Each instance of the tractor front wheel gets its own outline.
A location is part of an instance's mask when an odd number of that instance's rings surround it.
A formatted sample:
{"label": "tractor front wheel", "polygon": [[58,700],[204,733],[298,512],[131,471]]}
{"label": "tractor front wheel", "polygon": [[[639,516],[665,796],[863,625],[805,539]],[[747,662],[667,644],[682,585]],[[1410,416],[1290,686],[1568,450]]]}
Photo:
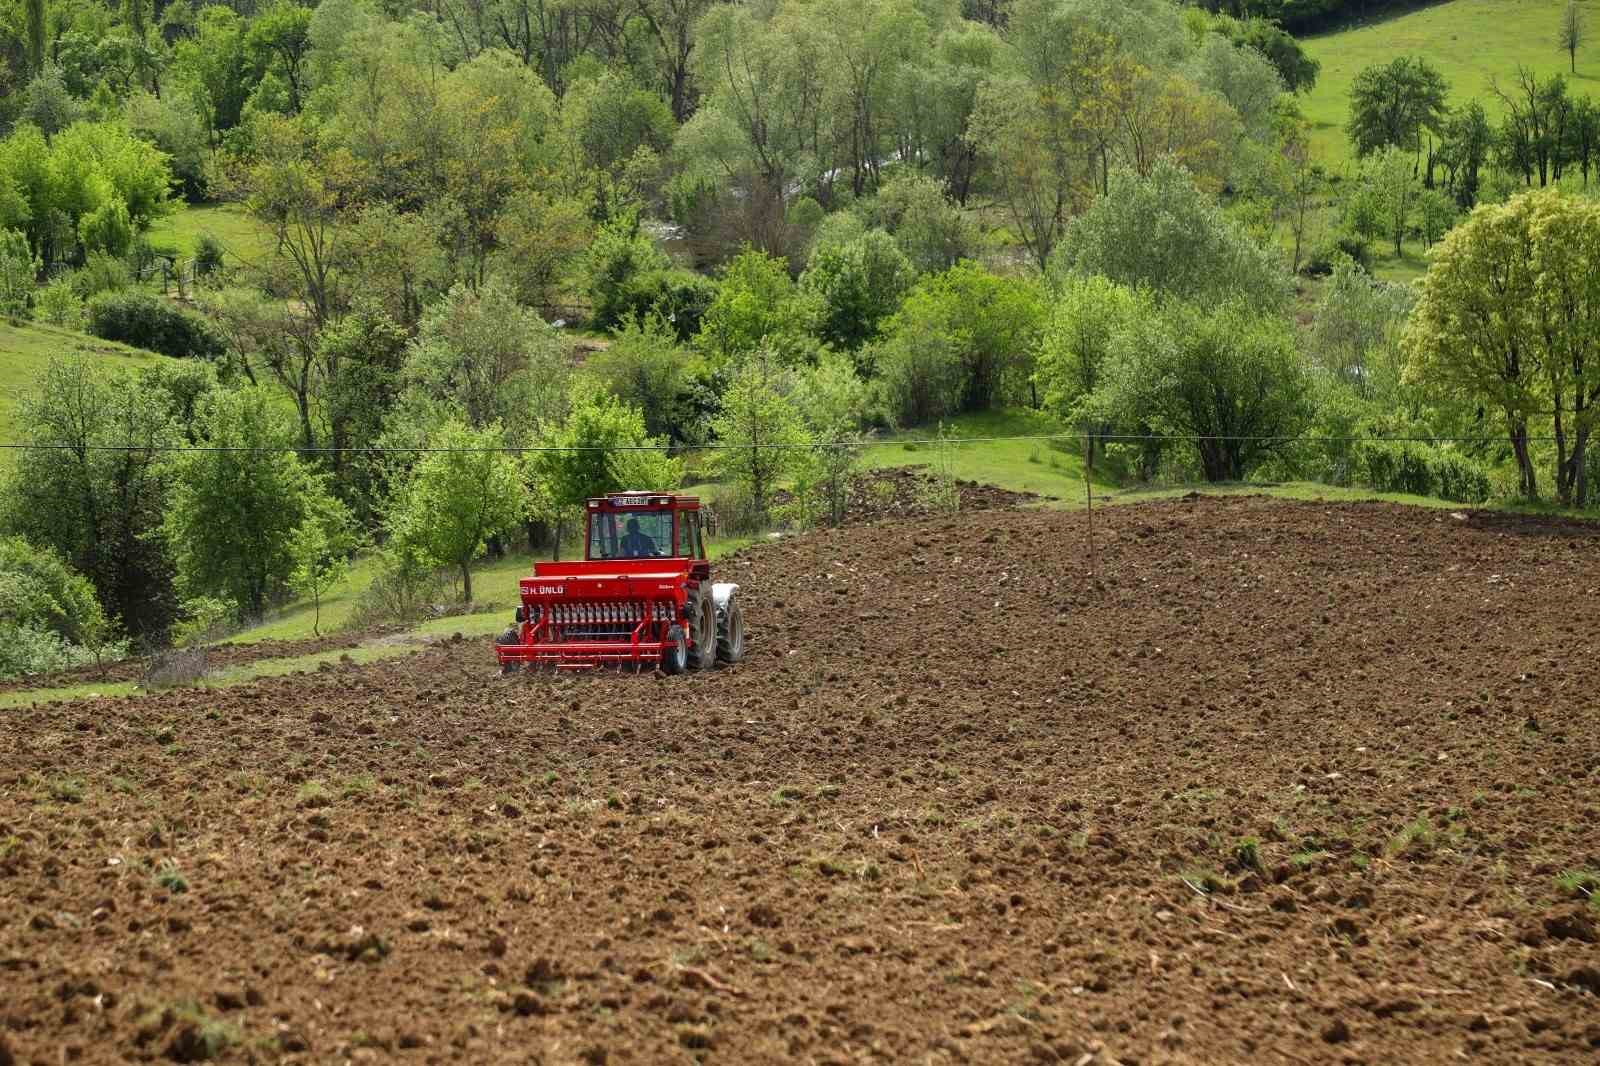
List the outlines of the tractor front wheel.
{"label": "tractor front wheel", "polygon": [[727,603],[718,634],[716,650],[718,660],[724,663],[731,664],[739,662],[743,657],[745,649],[745,633],[741,606],[737,597],[733,597]]}
{"label": "tractor front wheel", "polygon": [[686,635],[681,626],[673,625],[668,631],[666,638],[667,647],[663,650],[660,662],[663,672],[669,675],[682,674],[688,668],[689,655]]}

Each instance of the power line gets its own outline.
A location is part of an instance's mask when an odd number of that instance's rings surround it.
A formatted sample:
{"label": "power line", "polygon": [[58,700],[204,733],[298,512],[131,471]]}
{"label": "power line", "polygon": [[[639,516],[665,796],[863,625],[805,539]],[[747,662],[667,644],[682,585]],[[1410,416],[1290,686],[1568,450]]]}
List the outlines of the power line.
{"label": "power line", "polygon": [[[503,454],[726,451],[771,450],[809,451],[827,449],[883,447],[956,446],[969,444],[1033,441],[1083,441],[1091,438],[1100,443],[1216,443],[1221,442],[1294,444],[1400,443],[1494,445],[1508,443],[1502,436],[1336,436],[1083,433],[1060,433],[999,436],[897,439],[874,438],[807,443],[739,444],[724,443],[627,445],[551,445],[482,447],[378,446],[344,447],[288,445],[254,446],[167,445],[159,444],[83,444],[64,442],[0,442],[0,450],[142,453],[253,453],[317,455],[436,454]],[[1525,436],[1526,443],[1557,443],[1554,435]]]}

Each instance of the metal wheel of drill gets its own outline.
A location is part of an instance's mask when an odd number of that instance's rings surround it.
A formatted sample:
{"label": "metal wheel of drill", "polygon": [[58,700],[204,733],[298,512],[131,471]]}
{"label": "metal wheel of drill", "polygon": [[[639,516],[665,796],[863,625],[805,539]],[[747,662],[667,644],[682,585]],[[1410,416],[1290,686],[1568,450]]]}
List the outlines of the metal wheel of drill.
{"label": "metal wheel of drill", "polygon": [[660,665],[663,672],[669,675],[676,675],[685,672],[688,666],[689,655],[686,634],[681,626],[673,625],[669,630],[666,637],[667,647],[662,651]]}
{"label": "metal wheel of drill", "polygon": [[739,662],[743,658],[745,647],[745,632],[741,606],[736,596],[729,601],[724,613],[723,623],[719,630],[717,642],[717,657],[719,661],[730,664]]}
{"label": "metal wheel of drill", "polygon": [[[514,625],[504,630],[496,639],[496,645],[511,645],[519,643],[521,638],[518,626]],[[514,662],[501,663],[501,675],[506,676],[519,672],[521,664]]]}
{"label": "metal wheel of drill", "polygon": [[715,608],[710,596],[702,594],[698,602],[693,633],[694,648],[691,653],[691,665],[698,670],[711,669],[715,664],[718,645]]}

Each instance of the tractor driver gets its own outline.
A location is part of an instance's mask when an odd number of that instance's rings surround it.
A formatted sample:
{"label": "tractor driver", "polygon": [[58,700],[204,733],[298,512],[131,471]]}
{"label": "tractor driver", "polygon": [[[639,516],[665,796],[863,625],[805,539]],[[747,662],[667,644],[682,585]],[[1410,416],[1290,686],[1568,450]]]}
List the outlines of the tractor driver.
{"label": "tractor driver", "polygon": [[629,557],[649,557],[657,554],[656,544],[652,538],[641,531],[639,522],[636,517],[629,517],[626,526],[627,533],[622,540],[621,545],[624,556]]}

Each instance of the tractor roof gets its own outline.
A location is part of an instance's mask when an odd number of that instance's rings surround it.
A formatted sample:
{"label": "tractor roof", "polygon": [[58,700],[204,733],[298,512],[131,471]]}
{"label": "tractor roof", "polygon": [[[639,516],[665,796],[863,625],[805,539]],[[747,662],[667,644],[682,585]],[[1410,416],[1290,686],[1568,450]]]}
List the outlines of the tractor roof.
{"label": "tractor roof", "polygon": [[641,508],[669,508],[681,510],[699,510],[700,503],[697,497],[639,490],[631,490],[589,499],[586,506],[590,510],[623,510]]}

